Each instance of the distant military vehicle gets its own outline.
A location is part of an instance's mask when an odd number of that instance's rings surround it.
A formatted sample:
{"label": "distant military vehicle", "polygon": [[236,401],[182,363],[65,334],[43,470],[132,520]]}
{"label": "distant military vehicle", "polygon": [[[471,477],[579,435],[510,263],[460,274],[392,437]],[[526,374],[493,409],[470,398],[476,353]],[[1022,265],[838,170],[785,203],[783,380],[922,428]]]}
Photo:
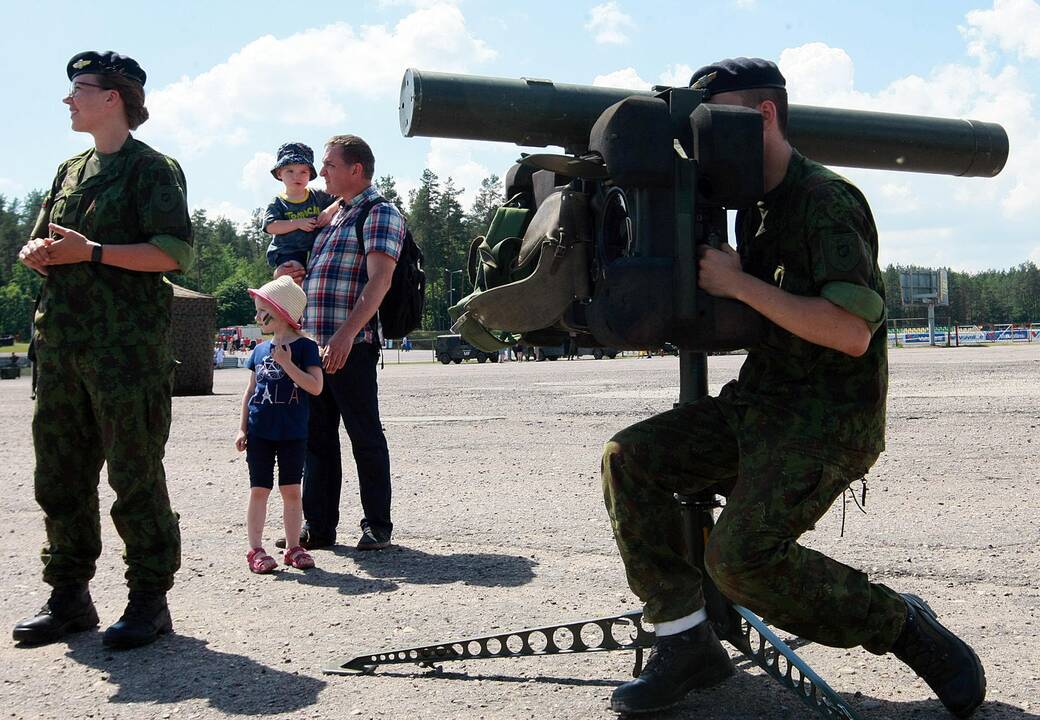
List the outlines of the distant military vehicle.
{"label": "distant military vehicle", "polygon": [[479,350],[468,343],[459,334],[446,334],[437,336],[435,340],[435,353],[437,360],[446,365],[453,362],[458,364],[467,359],[474,359],[481,363],[488,361],[498,362],[498,353]]}
{"label": "distant military vehicle", "polygon": [[621,352],[616,348],[608,347],[582,347],[577,347],[575,357],[581,357],[586,355],[590,355],[595,359],[599,360],[605,357],[613,359]]}

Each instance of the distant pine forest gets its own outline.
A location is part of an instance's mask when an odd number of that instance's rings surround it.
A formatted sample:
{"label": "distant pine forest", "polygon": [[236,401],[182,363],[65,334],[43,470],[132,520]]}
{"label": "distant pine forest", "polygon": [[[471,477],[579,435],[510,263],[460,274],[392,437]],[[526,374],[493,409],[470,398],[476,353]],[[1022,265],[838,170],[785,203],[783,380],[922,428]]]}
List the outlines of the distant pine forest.
{"label": "distant pine forest", "polygon": [[[466,211],[459,202],[460,190],[451,178],[442,179],[427,169],[417,189],[402,198],[391,175],[375,181],[382,194],[404,213],[414,236],[424,253],[428,285],[424,330],[446,329],[451,325],[447,309],[470,290],[464,269],[471,239],[484,233],[501,201],[501,181],[496,175],[483,180],[471,208]],[[218,304],[218,327],[251,323],[255,309],[245,289],[258,286],[272,277],[264,255],[270,239],[260,228],[263,209],[259,208],[252,213],[252,221],[243,228],[225,217],[211,217],[201,208],[192,213],[196,263],[183,274],[169,273],[171,282],[216,296]],[[949,306],[935,310],[941,322],[974,325],[1040,322],[1040,269],[1030,261],[1014,267],[971,273],[949,271]],[[17,261],[18,251],[25,243],[39,213],[44,194],[34,190],[19,200],[0,195],[0,335],[11,335],[23,340],[28,338],[34,302],[42,279]],[[883,270],[889,319],[925,318],[926,308],[901,306],[899,272],[926,268],[890,265]]]}

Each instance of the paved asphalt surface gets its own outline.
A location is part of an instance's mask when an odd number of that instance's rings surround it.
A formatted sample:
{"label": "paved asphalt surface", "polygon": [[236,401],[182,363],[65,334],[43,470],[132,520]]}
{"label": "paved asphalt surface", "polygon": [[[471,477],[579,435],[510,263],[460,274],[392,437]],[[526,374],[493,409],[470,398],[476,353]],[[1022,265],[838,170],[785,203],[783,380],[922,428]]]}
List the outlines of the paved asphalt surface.
{"label": "paved asphalt surface", "polygon": [[[380,375],[382,408],[394,466],[395,547],[378,553],[357,553],[359,503],[349,452],[338,546],[316,553],[317,569],[254,577],[246,570],[244,510],[248,482],[244,459],[232,446],[246,370],[219,370],[213,396],[177,398],[166,464],[174,507],[181,515],[184,562],[170,597],[176,633],[149,647],[124,653],[103,650],[98,631],[36,649],[0,643],[0,715],[15,718],[610,718],[608,695],[631,672],[632,652],[445,663],[440,673],[410,665],[387,667],[367,676],[326,676],[320,669],[358,654],[617,613],[639,608],[627,588],[602,505],[598,468],[602,444],[618,429],[669,407],[679,393],[676,358],[444,365],[425,362],[396,363],[394,351]],[[839,502],[805,541],[901,591],[920,593],[977,650],[987,669],[990,696],[976,718],[1040,718],[1040,555],[1036,493],[1040,451],[1040,345],[981,348],[892,350],[888,449],[871,473],[866,516],[849,503],[843,538]],[[0,620],[6,627],[40,607],[48,591],[39,578],[43,522],[33,499],[29,383],[27,377],[0,383],[4,422],[0,453],[0,524],[7,541],[0,573]],[[808,645],[799,652],[865,720],[950,718],[922,683],[894,658]],[[691,695],[666,718],[815,718],[794,695],[744,662],[740,674],[719,688]],[[104,628],[118,617],[125,602],[120,542],[106,514],[102,517],[105,547],[92,588]],[[738,372],[741,355],[710,358],[712,393]],[[267,537],[269,551],[279,533],[280,502],[272,498]],[[110,507],[113,493],[102,481],[102,508]]]}

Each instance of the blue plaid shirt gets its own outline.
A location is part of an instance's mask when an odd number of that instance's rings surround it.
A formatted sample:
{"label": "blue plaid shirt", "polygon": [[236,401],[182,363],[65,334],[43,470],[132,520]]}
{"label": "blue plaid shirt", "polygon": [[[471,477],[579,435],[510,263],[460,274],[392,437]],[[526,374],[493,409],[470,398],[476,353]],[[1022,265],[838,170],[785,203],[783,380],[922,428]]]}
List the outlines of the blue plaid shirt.
{"label": "blue plaid shirt", "polygon": [[[333,335],[347,320],[363,290],[366,278],[364,257],[361,253],[355,230],[355,225],[362,205],[381,194],[371,185],[348,202],[344,202],[328,226],[320,230],[315,240],[308,263],[303,288],[307,294],[308,300],[302,324],[304,330],[321,346],[327,345]],[[399,259],[406,231],[404,218],[392,203],[386,202],[372,208],[364,224],[363,231],[365,253],[378,252],[391,256],[395,261]],[[371,322],[355,338],[354,343],[376,341]]]}

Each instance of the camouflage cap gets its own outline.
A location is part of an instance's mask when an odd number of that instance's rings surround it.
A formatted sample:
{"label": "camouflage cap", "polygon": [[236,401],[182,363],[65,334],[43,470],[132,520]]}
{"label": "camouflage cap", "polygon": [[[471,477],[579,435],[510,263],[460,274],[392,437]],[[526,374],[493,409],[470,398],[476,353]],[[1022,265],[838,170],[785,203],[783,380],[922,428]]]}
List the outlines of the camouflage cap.
{"label": "camouflage cap", "polygon": [[100,52],[96,51],[86,51],[73,56],[67,64],[67,74],[70,81],[82,74],[111,75],[120,75],[144,85],[146,80],[146,73],[134,59],[111,51]]}
{"label": "camouflage cap", "polygon": [[280,169],[291,164],[303,164],[308,166],[310,171],[310,179],[313,180],[318,176],[313,164],[313,152],[311,148],[303,143],[291,142],[281,145],[277,152],[277,161],[275,165],[271,170],[271,173],[276,179],[280,179],[277,174]]}
{"label": "camouflage cap", "polygon": [[764,88],[785,89],[786,81],[774,62],[758,58],[738,57],[719,61],[701,68],[694,73],[690,81],[690,88],[706,90],[706,97],[725,92]]}

